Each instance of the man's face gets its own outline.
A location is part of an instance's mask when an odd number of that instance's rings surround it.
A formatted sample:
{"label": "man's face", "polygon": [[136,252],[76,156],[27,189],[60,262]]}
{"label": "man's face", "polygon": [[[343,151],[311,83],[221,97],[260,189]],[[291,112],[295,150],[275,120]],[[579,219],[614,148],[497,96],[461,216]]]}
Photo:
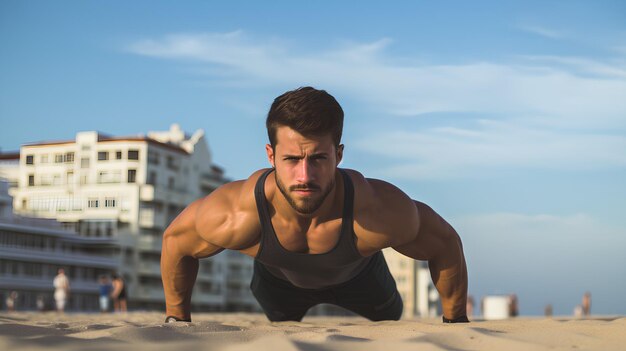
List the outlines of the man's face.
{"label": "man's face", "polygon": [[334,187],[335,174],[336,168],[342,158],[343,144],[336,148],[330,133],[322,136],[304,136],[285,125],[277,129],[275,150],[268,144],[266,150],[270,162],[275,169],[276,182],[279,189],[294,210],[302,214],[310,214],[316,211],[322,204]]}

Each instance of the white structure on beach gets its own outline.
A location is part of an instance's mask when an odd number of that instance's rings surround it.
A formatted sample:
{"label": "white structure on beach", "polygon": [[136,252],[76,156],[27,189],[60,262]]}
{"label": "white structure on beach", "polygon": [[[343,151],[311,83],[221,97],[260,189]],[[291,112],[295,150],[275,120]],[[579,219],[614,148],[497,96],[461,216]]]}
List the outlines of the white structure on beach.
{"label": "white structure on beach", "polygon": [[[162,309],[164,299],[160,275],[161,236],[165,228],[188,204],[208,194],[224,183],[223,171],[214,164],[202,129],[188,136],[175,123],[167,132],[149,132],[146,136],[114,137],[93,131],[77,133],[74,140],[33,143],[21,146],[18,163],[7,156],[0,165],[0,173],[16,187],[12,189],[14,211],[19,215],[59,220],[67,230],[76,231],[81,237],[113,239],[117,245],[115,252],[116,268],[124,277],[129,289],[129,303],[132,308]],[[193,307],[203,311],[236,310],[254,310],[258,307],[248,287],[252,272],[252,260],[237,253],[219,255],[201,261],[192,301]]]}

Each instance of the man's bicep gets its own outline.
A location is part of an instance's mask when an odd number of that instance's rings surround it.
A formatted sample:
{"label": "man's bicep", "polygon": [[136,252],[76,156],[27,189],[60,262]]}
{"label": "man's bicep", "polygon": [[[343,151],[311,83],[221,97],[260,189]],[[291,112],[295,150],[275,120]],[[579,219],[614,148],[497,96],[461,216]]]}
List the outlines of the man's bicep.
{"label": "man's bicep", "polygon": [[392,247],[397,251],[412,258],[420,260],[429,260],[445,249],[446,242],[454,230],[450,225],[429,206],[421,202],[414,200],[419,219],[419,225],[415,237],[409,242]]}

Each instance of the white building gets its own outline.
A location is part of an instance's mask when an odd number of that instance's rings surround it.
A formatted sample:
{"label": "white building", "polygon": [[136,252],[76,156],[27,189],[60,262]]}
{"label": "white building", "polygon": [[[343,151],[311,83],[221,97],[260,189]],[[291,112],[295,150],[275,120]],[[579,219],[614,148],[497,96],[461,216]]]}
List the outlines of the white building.
{"label": "white building", "polygon": [[[147,136],[113,137],[94,132],[79,132],[74,140],[35,143],[21,146],[18,171],[14,171],[9,161],[0,166],[0,172],[18,177],[9,181],[18,185],[12,192],[15,212],[22,215],[56,219],[68,229],[75,230],[83,237],[98,238],[114,238],[118,244],[117,264],[129,288],[129,305],[135,308],[162,309],[164,299],[160,274],[161,237],[165,228],[188,204],[210,193],[226,181],[220,168],[214,165],[202,129],[188,136],[175,123],[167,132],[149,132]],[[257,305],[248,288],[252,269],[251,259],[237,253],[217,255],[213,258],[200,261],[200,269],[193,294],[192,303],[197,310],[223,310],[225,305],[234,310],[254,310]]]}

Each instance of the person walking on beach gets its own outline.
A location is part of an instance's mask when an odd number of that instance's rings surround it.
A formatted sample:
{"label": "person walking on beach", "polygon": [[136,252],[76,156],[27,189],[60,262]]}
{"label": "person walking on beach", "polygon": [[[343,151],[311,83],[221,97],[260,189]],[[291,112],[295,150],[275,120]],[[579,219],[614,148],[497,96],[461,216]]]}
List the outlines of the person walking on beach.
{"label": "person walking on beach", "polygon": [[114,302],[114,310],[117,312],[127,312],[127,291],[125,282],[121,276],[113,273],[112,278],[112,283],[113,291],[111,292],[111,296]]}
{"label": "person walking on beach", "polygon": [[11,291],[5,300],[5,303],[7,308],[7,312],[13,312],[16,310],[17,300],[19,295],[18,295],[17,291]]}
{"label": "person walking on beach", "polygon": [[59,268],[58,273],[55,277],[53,281],[53,285],[55,289],[54,295],[57,311],[63,313],[65,308],[66,303],[69,296],[70,287],[70,283],[67,277],[63,268]]}
{"label": "person walking on beach", "polygon": [[198,270],[198,260],[218,253],[225,249],[236,250],[255,258],[251,286],[252,292],[270,321],[300,321],[310,307],[323,303],[338,305],[373,321],[398,320],[402,315],[403,303],[381,250],[390,247],[411,258],[428,261],[432,278],[441,298],[444,322],[468,322],[466,307],[468,280],[462,243],[454,228],[425,203],[413,200],[394,185],[381,180],[367,178],[356,170],[337,168],[343,157],[344,145],[340,143],[343,126],[343,110],[334,98],[325,91],[306,87],[284,93],[273,101],[266,122],[269,141],[265,148],[271,168],[256,171],[248,179],[225,184],[207,196],[190,204],[165,230],[162,243],[161,270],[166,302],[166,322],[191,320],[191,295]]}
{"label": "person walking on beach", "polygon": [[583,296],[581,307],[582,307],[582,315],[586,317],[590,316],[591,312],[591,294],[590,292],[586,292]]}
{"label": "person walking on beach", "polygon": [[99,279],[99,301],[100,309],[101,313],[105,313],[109,311],[109,305],[110,295],[112,290],[112,286],[109,280],[106,276],[102,275]]}

